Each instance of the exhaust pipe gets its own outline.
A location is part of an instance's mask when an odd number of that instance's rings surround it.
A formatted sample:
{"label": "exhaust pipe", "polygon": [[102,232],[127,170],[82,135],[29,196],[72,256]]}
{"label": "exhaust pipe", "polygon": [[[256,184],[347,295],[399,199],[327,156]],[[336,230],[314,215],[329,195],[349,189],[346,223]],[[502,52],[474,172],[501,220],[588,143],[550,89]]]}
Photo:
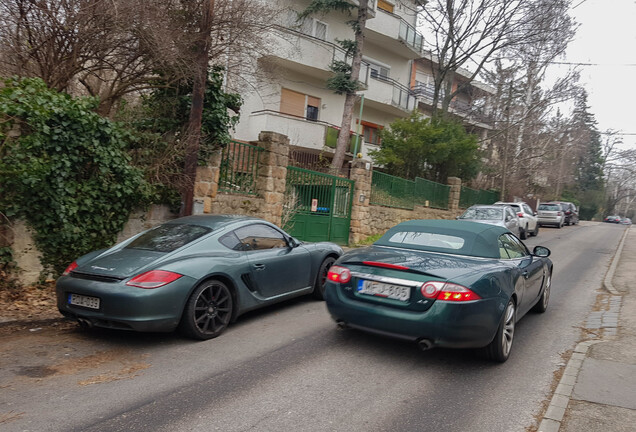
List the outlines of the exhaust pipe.
{"label": "exhaust pipe", "polygon": [[93,327],[93,323],[91,321],[84,318],[77,318],[77,320],[81,328],[86,329],[91,328]]}
{"label": "exhaust pipe", "polygon": [[340,320],[336,322],[337,326],[338,329],[342,330],[347,328],[347,324],[343,321]]}
{"label": "exhaust pipe", "polygon": [[417,342],[419,347],[422,351],[430,350],[429,349],[433,348],[433,343],[431,340],[425,339],[421,339]]}

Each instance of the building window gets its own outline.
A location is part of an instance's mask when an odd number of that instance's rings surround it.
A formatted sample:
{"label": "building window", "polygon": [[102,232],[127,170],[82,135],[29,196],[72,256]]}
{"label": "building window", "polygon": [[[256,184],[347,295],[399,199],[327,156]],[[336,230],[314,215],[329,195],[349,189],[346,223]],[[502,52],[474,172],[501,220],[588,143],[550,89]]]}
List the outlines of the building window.
{"label": "building window", "polygon": [[390,72],[390,66],[381,64],[378,62],[369,59],[365,57],[363,60],[368,63],[370,71],[370,76],[375,79],[379,79],[380,80],[389,78]]}
{"label": "building window", "polygon": [[361,124],[363,129],[362,132],[366,144],[376,145],[380,145],[381,141],[380,140],[379,132],[383,127],[379,125],[370,122],[362,121]]}
{"label": "building window", "polygon": [[387,12],[392,13],[394,12],[394,5],[384,0],[378,0],[377,8],[383,10]]}
{"label": "building window", "polygon": [[291,90],[283,88],[281,90],[281,95],[280,112],[283,113],[299,117],[303,117],[308,120],[317,121],[319,116],[319,111],[321,103],[321,99]]}

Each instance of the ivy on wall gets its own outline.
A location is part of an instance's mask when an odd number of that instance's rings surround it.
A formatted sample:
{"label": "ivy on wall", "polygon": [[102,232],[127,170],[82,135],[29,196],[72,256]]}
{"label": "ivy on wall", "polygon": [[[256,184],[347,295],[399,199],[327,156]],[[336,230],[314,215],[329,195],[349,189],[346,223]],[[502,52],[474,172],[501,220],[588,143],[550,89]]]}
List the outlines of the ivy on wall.
{"label": "ivy on wall", "polygon": [[56,276],[74,259],[90,251],[111,245],[129,217],[131,210],[147,202],[151,190],[140,169],[131,166],[127,148],[132,138],[122,126],[94,113],[99,101],[94,98],[76,98],[47,88],[42,80],[35,78],[9,78],[0,89],[0,210],[9,217],[23,218],[34,231],[34,240],[42,256],[42,265]]}

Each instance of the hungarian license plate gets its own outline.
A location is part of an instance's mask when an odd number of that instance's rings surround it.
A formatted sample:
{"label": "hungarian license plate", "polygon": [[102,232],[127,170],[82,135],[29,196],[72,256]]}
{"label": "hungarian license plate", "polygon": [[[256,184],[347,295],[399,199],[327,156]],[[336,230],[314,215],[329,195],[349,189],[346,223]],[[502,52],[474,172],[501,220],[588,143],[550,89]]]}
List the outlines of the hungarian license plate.
{"label": "hungarian license plate", "polygon": [[100,305],[100,299],[96,297],[85,296],[72,293],[68,295],[68,304],[78,306],[85,307],[93,309],[99,309]]}
{"label": "hungarian license plate", "polygon": [[375,281],[365,280],[358,280],[358,293],[387,298],[403,301],[409,300],[410,296],[411,288],[407,286],[389,284]]}

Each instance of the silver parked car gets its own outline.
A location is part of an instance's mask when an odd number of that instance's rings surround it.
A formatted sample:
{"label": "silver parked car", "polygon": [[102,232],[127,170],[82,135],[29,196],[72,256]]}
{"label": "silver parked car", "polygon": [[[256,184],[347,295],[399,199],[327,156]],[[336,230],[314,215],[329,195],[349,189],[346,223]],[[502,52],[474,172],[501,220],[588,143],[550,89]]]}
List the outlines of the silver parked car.
{"label": "silver parked car", "polygon": [[540,226],[550,225],[551,226],[555,226],[560,229],[565,223],[565,216],[564,212],[560,203],[555,203],[548,202],[539,204],[538,209],[538,222]]}
{"label": "silver parked car", "polygon": [[474,205],[465,210],[465,212],[456,219],[484,223],[501,226],[507,229],[515,235],[519,237],[521,233],[519,219],[517,215],[510,206],[498,205]]}
{"label": "silver parked car", "polygon": [[520,237],[523,241],[529,236],[538,236],[539,228],[537,213],[532,211],[532,210],[528,204],[524,202],[496,202],[495,205],[506,205],[511,207],[518,215],[520,224]]}

